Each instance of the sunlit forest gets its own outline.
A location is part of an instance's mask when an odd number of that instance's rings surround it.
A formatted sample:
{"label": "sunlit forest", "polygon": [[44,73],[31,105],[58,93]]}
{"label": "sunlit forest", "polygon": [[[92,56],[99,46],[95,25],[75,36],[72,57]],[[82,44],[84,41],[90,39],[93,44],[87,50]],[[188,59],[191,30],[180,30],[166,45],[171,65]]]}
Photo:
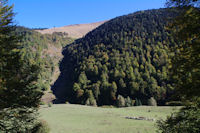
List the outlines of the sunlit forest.
{"label": "sunlit forest", "polygon": [[68,25],[68,26],[48,28],[40,27],[34,27],[32,28],[16,24],[15,19],[16,15],[15,10],[15,5],[9,3],[9,0],[0,0],[0,133],[109,133],[156,133],[200,133],[200,127],[200,26],[200,0],[165,0],[165,8],[143,10],[131,12],[111,19],[93,23]]}

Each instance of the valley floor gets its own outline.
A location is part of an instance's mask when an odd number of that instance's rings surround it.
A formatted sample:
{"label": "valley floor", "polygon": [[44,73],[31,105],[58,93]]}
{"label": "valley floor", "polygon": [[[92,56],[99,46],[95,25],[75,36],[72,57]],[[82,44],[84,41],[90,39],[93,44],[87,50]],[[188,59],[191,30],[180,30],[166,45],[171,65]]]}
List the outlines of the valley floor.
{"label": "valley floor", "polygon": [[[48,122],[51,129],[51,133],[154,133],[156,130],[155,124],[157,119],[165,119],[171,112],[176,111],[179,107],[157,107],[143,106],[123,108],[110,108],[94,107],[78,105],[68,104],[59,104],[57,105],[52,105],[52,107],[48,107],[42,106],[40,110],[40,118]],[[126,117],[143,117],[151,119],[155,119],[155,121],[140,120],[126,119]]]}

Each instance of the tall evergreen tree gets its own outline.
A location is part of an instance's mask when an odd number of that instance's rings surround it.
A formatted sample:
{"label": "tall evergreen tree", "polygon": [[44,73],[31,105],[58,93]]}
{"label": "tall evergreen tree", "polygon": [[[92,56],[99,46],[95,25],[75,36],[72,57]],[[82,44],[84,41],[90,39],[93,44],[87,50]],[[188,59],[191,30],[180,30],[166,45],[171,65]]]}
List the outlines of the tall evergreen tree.
{"label": "tall evergreen tree", "polygon": [[14,31],[15,31],[16,26],[12,23],[13,15],[14,15],[12,9],[14,7],[7,5],[7,0],[1,0],[0,3],[0,58],[0,93],[0,108],[4,108],[14,106],[20,106],[37,107],[39,103],[41,95],[42,94],[37,86],[37,80],[39,71],[39,67],[36,62],[30,62],[26,60],[23,59],[23,57],[26,51],[25,51],[19,43],[21,37],[17,36]]}
{"label": "tall evergreen tree", "polygon": [[40,100],[42,94],[37,84],[38,74],[40,69],[36,62],[29,62],[23,58],[26,52],[23,48],[19,43],[21,38],[15,34],[15,30],[16,26],[12,23],[13,17],[13,6],[9,6],[7,0],[0,0],[0,133],[15,133],[19,132],[23,133],[32,132],[38,127],[39,123],[36,119],[36,111],[39,104]]}

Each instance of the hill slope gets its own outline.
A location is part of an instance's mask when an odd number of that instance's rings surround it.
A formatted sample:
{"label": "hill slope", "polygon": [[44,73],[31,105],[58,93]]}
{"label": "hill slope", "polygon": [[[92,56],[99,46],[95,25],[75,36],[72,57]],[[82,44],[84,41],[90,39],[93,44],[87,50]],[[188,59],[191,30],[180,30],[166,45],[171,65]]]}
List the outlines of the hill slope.
{"label": "hill slope", "polygon": [[160,9],[158,10],[150,10],[138,12],[113,19],[105,23],[87,34],[84,38],[77,40],[72,44],[66,47],[63,52],[64,58],[60,65],[61,74],[59,78],[52,88],[57,98],[57,102],[61,103],[67,101],[74,103],[93,105],[108,105],[129,106],[134,104],[138,105],[138,103],[147,104],[149,99],[155,99],[160,104],[164,104],[168,99],[170,94],[173,93],[173,81],[168,78],[169,57],[174,54],[169,52],[168,48],[173,45],[177,45],[177,41],[169,33],[165,28],[169,18],[174,17],[178,14],[176,10],[172,9]]}
{"label": "hill slope", "polygon": [[23,27],[17,27],[16,31],[16,35],[17,34],[23,37],[23,38],[20,43],[22,44],[23,49],[23,53],[25,60],[29,61],[30,63],[34,63],[39,65],[41,70],[38,78],[38,84],[43,91],[48,90],[50,90],[50,86],[54,83],[60,73],[58,65],[63,56],[62,56],[61,52],[63,47],[70,43],[72,43],[74,40],[68,37],[66,37],[66,35],[62,33],[55,33],[51,35],[42,35],[42,34],[27,28]]}
{"label": "hill slope", "polygon": [[61,27],[57,27],[49,29],[39,30],[35,30],[43,34],[53,34],[55,32],[60,32],[65,33],[69,36],[67,37],[76,38],[80,38],[87,34],[90,31],[96,28],[102,24],[106,22],[107,21],[103,21],[99,22],[86,24],[80,24],[72,25]]}

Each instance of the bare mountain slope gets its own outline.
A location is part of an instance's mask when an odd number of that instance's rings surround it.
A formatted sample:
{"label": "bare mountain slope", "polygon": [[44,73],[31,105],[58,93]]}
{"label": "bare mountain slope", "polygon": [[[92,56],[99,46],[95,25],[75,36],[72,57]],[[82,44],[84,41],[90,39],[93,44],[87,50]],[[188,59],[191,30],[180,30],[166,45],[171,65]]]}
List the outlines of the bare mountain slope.
{"label": "bare mountain slope", "polygon": [[52,34],[54,32],[61,32],[65,33],[64,32],[68,34],[69,37],[76,38],[80,38],[82,37],[92,30],[96,28],[102,24],[106,22],[107,21],[103,21],[99,22],[86,24],[81,24],[71,25],[62,27],[58,27],[42,30],[35,30],[43,34]]}

